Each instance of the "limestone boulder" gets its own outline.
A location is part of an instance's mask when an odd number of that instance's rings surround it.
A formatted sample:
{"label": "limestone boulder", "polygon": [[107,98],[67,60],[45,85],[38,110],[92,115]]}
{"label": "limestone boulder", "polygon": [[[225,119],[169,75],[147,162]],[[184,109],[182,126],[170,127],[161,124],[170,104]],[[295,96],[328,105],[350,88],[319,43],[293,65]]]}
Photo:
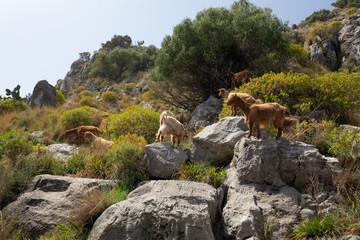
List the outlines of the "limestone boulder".
{"label": "limestone boulder", "polygon": [[55,87],[50,84],[45,80],[40,80],[35,86],[33,90],[33,92],[29,100],[28,105],[33,106],[31,107],[40,106],[49,106],[56,107],[57,103],[56,96],[56,91]]}
{"label": "limestone boulder", "polygon": [[13,217],[20,223],[25,233],[29,234],[33,240],[34,239],[49,230],[56,225],[57,222],[66,224],[72,220],[74,208],[79,204],[87,193],[104,187],[114,185],[116,182],[105,180],[82,178],[74,178],[62,176],[42,175],[38,175],[30,182],[25,192],[20,195],[18,199],[5,207],[2,211],[5,217]]}
{"label": "limestone boulder", "polygon": [[144,161],[146,168],[146,170],[150,177],[164,179],[168,179],[172,177],[174,173],[176,173],[182,164],[188,160],[188,157],[186,153],[182,148],[173,146],[169,143],[154,143],[149,145],[145,146],[145,152]]}
{"label": "limestone boulder", "polygon": [[294,187],[297,189],[305,189],[308,185],[309,179],[316,178],[320,181],[325,189],[330,189],[332,185],[333,176],[339,171],[339,159],[322,156],[317,149],[311,145],[299,142],[290,143],[284,138],[277,140],[260,140],[243,138],[236,144],[232,164],[237,168],[239,179],[245,183],[263,183],[278,187],[282,187],[286,185]]}
{"label": "limestone boulder", "polygon": [[192,132],[217,122],[219,120],[218,117],[222,110],[223,102],[224,101],[213,96],[210,96],[208,100],[198,105],[195,109],[192,114],[192,117],[188,124],[188,128],[187,126],[188,131]]}
{"label": "limestone boulder", "polygon": [[104,239],[109,240],[124,239],[217,239],[217,234],[221,234],[218,229],[220,218],[218,214],[223,197],[223,192],[217,190],[211,186],[203,183],[183,181],[167,180],[147,182],[129,194],[126,200],[115,204],[105,210],[102,214],[96,221],[89,236],[89,239],[97,240]]}
{"label": "limestone boulder", "polygon": [[80,148],[75,145],[67,144],[52,144],[47,146],[48,151],[57,158],[61,160],[66,160],[72,155],[78,152]]}
{"label": "limestone boulder", "polygon": [[[298,222],[312,218],[321,212],[331,213],[335,211],[339,202],[336,193],[332,191],[332,178],[339,170],[339,163],[337,159],[324,157],[313,146],[298,142],[290,143],[285,139],[275,140],[261,140],[241,138],[235,146],[233,159],[227,172],[227,178],[222,187],[226,195],[226,201],[222,212],[224,227],[224,235],[226,239],[261,239],[269,238],[274,239],[289,239],[289,234],[288,230],[293,228]],[[265,228],[269,229],[265,237]]]}
{"label": "limestone boulder", "polygon": [[208,162],[213,165],[220,166],[224,166],[228,164],[231,160],[233,156],[234,152],[234,147],[237,142],[242,138],[246,136],[248,129],[243,117],[227,117],[222,119],[218,122],[206,127],[192,139],[192,142],[190,146],[191,157],[190,160],[192,162]]}

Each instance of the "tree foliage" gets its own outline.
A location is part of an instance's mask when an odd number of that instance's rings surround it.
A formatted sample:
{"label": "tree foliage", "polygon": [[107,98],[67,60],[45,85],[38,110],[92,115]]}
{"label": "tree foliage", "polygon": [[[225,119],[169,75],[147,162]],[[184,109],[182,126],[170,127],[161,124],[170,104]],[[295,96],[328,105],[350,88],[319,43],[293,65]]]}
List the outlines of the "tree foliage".
{"label": "tree foliage", "polygon": [[153,78],[159,84],[158,93],[165,101],[174,105],[191,109],[200,102],[205,100],[219,88],[231,86],[231,81],[225,72],[229,69],[236,72],[252,67],[251,70],[262,71],[254,64],[257,59],[271,52],[283,53],[288,43],[283,33],[288,27],[283,22],[273,15],[268,8],[262,9],[250,3],[246,0],[241,0],[234,3],[230,10],[223,8],[211,8],[197,14],[194,20],[186,19],[175,27],[172,36],[166,36],[163,41],[156,60]]}
{"label": "tree foliage", "polygon": [[340,8],[351,8],[355,7],[360,8],[360,4],[359,0],[338,0],[330,5],[332,5],[332,6]]}
{"label": "tree foliage", "polygon": [[96,57],[95,61],[90,68],[89,77],[100,77],[113,82],[119,82],[127,75],[131,74],[135,74],[140,71],[144,71],[148,69],[153,66],[153,58],[156,53],[156,47],[152,45],[148,47],[140,46],[142,45],[134,46],[131,45],[131,38],[127,36],[117,36],[115,35],[113,39],[105,44],[103,44],[103,49]]}

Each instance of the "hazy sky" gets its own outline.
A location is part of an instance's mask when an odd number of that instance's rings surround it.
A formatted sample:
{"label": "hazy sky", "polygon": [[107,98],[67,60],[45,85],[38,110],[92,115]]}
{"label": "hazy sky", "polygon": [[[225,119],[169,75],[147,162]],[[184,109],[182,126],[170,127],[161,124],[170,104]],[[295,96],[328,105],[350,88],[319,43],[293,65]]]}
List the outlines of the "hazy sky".
{"label": "hazy sky", "polygon": [[[55,86],[57,80],[65,77],[73,61],[77,60],[80,52],[93,52],[101,47],[101,43],[104,43],[115,35],[129,35],[133,41],[145,41],[145,47],[152,44],[160,48],[163,38],[167,35],[172,35],[173,27],[180,23],[185,18],[193,19],[199,11],[212,7],[230,7],[234,1],[229,0],[112,0],[0,0],[0,95],[5,96],[5,88],[13,90],[19,83],[21,96],[31,93],[36,83],[40,80],[46,79],[49,83]],[[262,8],[269,7],[277,17],[284,21],[289,21],[289,26],[299,23],[314,12],[323,9],[334,9],[331,5],[336,0],[249,0],[254,4]]]}

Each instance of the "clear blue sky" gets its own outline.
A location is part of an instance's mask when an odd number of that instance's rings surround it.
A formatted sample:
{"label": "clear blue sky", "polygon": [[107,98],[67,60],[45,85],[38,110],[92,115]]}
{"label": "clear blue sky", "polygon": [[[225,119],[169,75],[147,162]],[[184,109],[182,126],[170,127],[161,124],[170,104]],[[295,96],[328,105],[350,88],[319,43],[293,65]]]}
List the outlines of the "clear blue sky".
{"label": "clear blue sky", "polygon": [[[230,7],[234,1],[230,0],[98,0],[0,0],[0,95],[5,96],[5,88],[14,89],[17,84],[21,85],[20,93],[22,97],[28,93],[32,93],[35,84],[40,80],[46,79],[50,84],[55,85],[57,80],[65,77],[73,61],[77,60],[80,52],[88,52],[92,53],[100,48],[101,44],[111,39],[113,35],[129,35],[134,42],[144,40],[146,46],[153,44],[159,48],[163,39],[167,35],[172,35],[173,27],[180,23],[184,18],[194,19],[198,12],[211,7]],[[284,21],[288,21],[289,26],[299,23],[314,12],[323,9],[334,9],[330,4],[337,0],[249,0],[254,4],[262,8],[269,7],[277,17]]]}

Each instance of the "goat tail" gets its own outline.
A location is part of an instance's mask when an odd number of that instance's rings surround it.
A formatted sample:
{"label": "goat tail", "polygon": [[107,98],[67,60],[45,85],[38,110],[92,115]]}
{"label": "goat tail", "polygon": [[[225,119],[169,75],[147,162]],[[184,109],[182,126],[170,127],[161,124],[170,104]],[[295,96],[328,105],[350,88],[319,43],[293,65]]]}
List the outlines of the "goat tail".
{"label": "goat tail", "polygon": [[160,125],[162,125],[165,118],[166,118],[167,114],[167,112],[165,111],[163,111],[160,116]]}

